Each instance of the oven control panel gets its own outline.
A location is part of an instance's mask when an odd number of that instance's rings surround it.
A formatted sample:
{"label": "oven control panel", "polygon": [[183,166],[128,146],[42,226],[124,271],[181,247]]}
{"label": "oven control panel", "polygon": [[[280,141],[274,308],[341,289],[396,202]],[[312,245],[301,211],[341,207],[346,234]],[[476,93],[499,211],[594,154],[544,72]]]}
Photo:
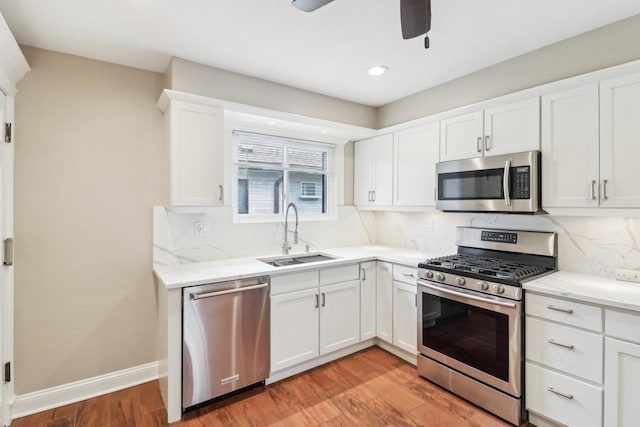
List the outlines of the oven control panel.
{"label": "oven control panel", "polygon": [[498,242],[503,243],[518,244],[518,234],[511,232],[505,232],[491,231],[483,230],[481,233],[481,241]]}
{"label": "oven control panel", "polygon": [[433,271],[428,269],[418,268],[418,284],[421,281],[430,282],[434,284],[443,284],[491,295],[503,297],[515,300],[522,300],[522,288],[513,286],[505,285],[488,281],[437,271]]}

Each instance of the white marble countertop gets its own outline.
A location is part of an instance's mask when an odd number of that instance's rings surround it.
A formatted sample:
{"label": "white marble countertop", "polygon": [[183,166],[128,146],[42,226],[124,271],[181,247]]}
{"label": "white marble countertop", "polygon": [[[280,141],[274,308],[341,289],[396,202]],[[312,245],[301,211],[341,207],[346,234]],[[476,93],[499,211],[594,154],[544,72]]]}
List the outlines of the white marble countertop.
{"label": "white marble countertop", "polygon": [[640,283],[620,281],[609,278],[568,272],[559,271],[524,284],[523,288],[527,291],[531,291],[550,295],[563,297],[600,305],[640,312]]}
{"label": "white marble countertop", "polygon": [[[257,258],[271,258],[282,257],[282,255],[270,255],[251,257],[172,265],[166,265],[154,263],[153,270],[156,276],[166,289],[173,289],[202,284],[267,275],[274,276],[312,269],[316,269],[373,260],[385,261],[410,266],[416,266],[420,262],[440,255],[399,248],[380,246],[359,246],[355,247],[335,248],[316,252],[336,257],[336,259],[319,262],[281,267],[275,267],[258,260]],[[305,253],[288,255],[305,255]]]}

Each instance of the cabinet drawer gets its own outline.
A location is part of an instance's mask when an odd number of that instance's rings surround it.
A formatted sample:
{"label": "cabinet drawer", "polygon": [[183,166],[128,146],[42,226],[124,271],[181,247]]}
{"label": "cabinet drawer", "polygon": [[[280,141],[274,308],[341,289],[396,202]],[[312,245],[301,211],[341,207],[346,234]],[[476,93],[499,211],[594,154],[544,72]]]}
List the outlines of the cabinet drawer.
{"label": "cabinet drawer", "polygon": [[640,343],[640,314],[633,314],[607,309],[605,312],[605,331],[606,335],[637,343]]}
{"label": "cabinet drawer", "polygon": [[529,293],[527,292],[525,300],[525,314],[534,316],[590,330],[597,332],[602,332],[603,328],[602,313],[602,309],[598,307],[592,306],[569,300]]}
{"label": "cabinet drawer", "polygon": [[393,264],[393,280],[401,282],[415,285],[417,276],[417,267],[410,267],[401,265],[397,265]]}
{"label": "cabinet drawer", "polygon": [[580,330],[570,327],[543,321],[535,318],[526,317],[526,358],[544,365],[558,369],[597,383],[602,383],[603,339],[601,335]]}
{"label": "cabinet drawer", "polygon": [[320,270],[320,285],[325,285],[350,281],[359,280],[359,264],[336,267]]}
{"label": "cabinet drawer", "polygon": [[271,295],[276,295],[291,292],[317,287],[319,283],[318,277],[318,270],[311,271],[286,275],[271,277]]}
{"label": "cabinet drawer", "polygon": [[594,386],[542,368],[526,362],[526,384],[525,403],[528,410],[560,423],[571,426],[590,427],[602,426],[603,407],[603,395],[602,388]]}

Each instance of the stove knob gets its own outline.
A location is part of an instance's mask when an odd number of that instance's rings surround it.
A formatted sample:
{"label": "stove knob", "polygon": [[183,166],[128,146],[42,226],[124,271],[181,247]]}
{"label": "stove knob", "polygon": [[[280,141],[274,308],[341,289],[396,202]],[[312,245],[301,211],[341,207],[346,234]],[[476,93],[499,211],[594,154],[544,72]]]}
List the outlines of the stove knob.
{"label": "stove knob", "polygon": [[437,273],[436,278],[436,279],[440,281],[444,281],[445,277],[443,273]]}
{"label": "stove knob", "polygon": [[434,274],[432,271],[427,271],[426,274],[426,278],[430,279],[433,278]]}
{"label": "stove knob", "polygon": [[461,277],[456,277],[455,281],[458,286],[462,286],[465,285],[465,279]]}
{"label": "stove knob", "polygon": [[496,293],[499,294],[503,294],[505,292],[505,288],[501,285],[497,285],[495,289]]}
{"label": "stove knob", "polygon": [[479,282],[479,285],[482,290],[486,290],[485,291],[489,289],[489,287],[488,283],[484,282]]}

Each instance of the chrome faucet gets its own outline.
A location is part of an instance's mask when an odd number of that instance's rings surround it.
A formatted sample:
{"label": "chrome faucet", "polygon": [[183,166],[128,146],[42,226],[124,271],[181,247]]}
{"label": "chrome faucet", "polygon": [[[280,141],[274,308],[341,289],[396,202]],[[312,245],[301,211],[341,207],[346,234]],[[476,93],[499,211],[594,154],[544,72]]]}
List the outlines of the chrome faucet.
{"label": "chrome faucet", "polygon": [[298,213],[296,204],[294,202],[290,202],[287,207],[285,214],[284,231],[284,238],[282,246],[283,254],[287,255],[291,247],[288,243],[288,220],[289,208],[293,207],[295,214],[295,230],[293,233],[293,244],[298,244]]}

